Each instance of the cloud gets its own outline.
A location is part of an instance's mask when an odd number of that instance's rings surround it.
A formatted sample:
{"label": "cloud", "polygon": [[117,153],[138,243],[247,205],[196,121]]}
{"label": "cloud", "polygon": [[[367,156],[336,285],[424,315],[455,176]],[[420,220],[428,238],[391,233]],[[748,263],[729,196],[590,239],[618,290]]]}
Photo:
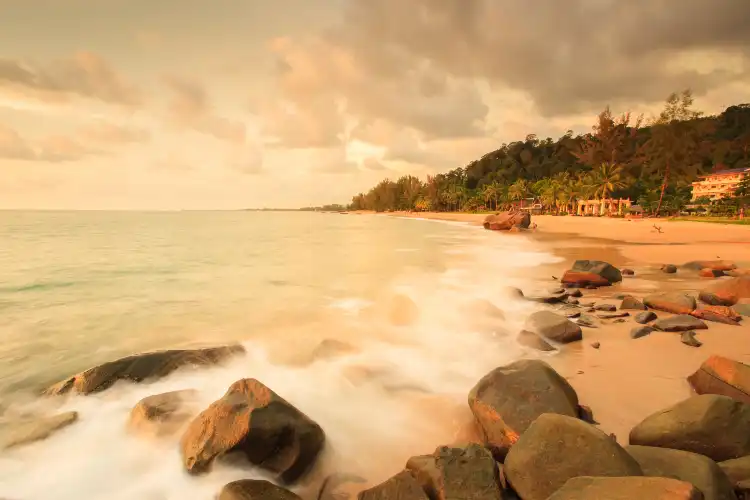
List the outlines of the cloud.
{"label": "cloud", "polygon": [[324,174],[333,174],[337,175],[357,173],[357,163],[349,159],[345,147],[338,147],[336,148],[319,149],[310,152],[310,170],[315,173]]}
{"label": "cloud", "polygon": [[93,125],[85,127],[80,131],[80,135],[87,140],[110,144],[118,144],[141,143],[151,141],[151,135],[149,131],[145,129],[126,125],[115,124],[101,121]]}
{"label": "cloud", "polygon": [[263,151],[258,147],[243,146],[230,153],[228,164],[236,171],[243,174],[252,175],[258,175],[264,172],[263,163],[264,165]]}
{"label": "cloud", "polygon": [[363,160],[362,165],[366,170],[380,171],[387,170],[381,161],[376,158],[371,157]]}
{"label": "cloud", "polygon": [[238,144],[244,143],[246,136],[246,128],[244,123],[226,118],[217,114],[204,86],[196,81],[174,76],[166,76],[163,81],[172,92],[173,98],[168,108],[170,119],[176,124],[216,138],[221,140]]}
{"label": "cloud", "polygon": [[14,130],[4,125],[0,124],[0,158],[6,159],[23,160],[32,160],[36,158],[36,153],[26,140],[22,137]]}
{"label": "cloud", "polygon": [[33,143],[24,138],[14,130],[0,123],[0,158],[14,160],[32,161],[58,163],[77,161],[92,155],[103,154],[103,151],[88,147],[73,138],[64,136],[51,136]]}
{"label": "cloud", "polygon": [[12,92],[16,92],[45,101],[64,101],[73,96],[101,101],[107,103],[132,107],[142,104],[142,94],[138,88],[125,80],[101,57],[93,52],[81,51],[70,57],[50,62],[46,66],[18,59],[0,58],[0,89]]}

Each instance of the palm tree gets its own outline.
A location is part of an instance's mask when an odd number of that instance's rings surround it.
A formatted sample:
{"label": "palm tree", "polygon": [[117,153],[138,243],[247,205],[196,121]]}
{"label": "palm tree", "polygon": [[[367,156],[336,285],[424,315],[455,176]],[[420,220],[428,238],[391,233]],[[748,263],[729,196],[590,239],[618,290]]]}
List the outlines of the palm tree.
{"label": "palm tree", "polygon": [[600,199],[607,200],[609,196],[612,192],[625,187],[625,183],[622,181],[623,167],[620,165],[615,165],[609,162],[605,162],[592,172],[592,182],[593,194]]}
{"label": "palm tree", "polygon": [[495,210],[497,206],[497,184],[493,182],[493,183],[489,184],[485,184],[481,192],[487,207],[490,207],[490,201],[494,199],[495,201]]}
{"label": "palm tree", "polygon": [[515,201],[522,200],[528,197],[531,187],[530,183],[525,179],[520,178],[516,180],[509,188],[509,195],[511,200]]}

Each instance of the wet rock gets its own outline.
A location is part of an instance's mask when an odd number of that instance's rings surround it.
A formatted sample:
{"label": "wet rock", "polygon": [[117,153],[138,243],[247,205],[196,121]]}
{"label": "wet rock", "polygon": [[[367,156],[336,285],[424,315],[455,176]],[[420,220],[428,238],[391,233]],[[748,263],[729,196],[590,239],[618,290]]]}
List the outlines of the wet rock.
{"label": "wet rock", "polygon": [[576,417],[578,413],[578,396],[568,382],[546,363],[540,360],[521,360],[505,366],[497,368],[486,375],[473,387],[468,396],[469,406],[481,430],[484,442],[497,458],[502,458],[537,417],[544,413],[554,413]]}
{"label": "wet rock", "polygon": [[384,482],[369,489],[363,491],[358,494],[358,500],[430,500],[429,498],[417,480],[410,471],[404,470]]}
{"label": "wet rock", "polygon": [[567,416],[551,414],[543,414],[536,419],[521,436],[508,454],[504,463],[504,473],[514,490],[525,500],[544,500],[564,485],[569,479],[579,476],[609,476],[614,477],[642,475],[642,471],[635,460],[622,448],[606,434],[595,427],[578,419]]}
{"label": "wet rock", "polygon": [[583,405],[579,405],[579,413],[578,417],[583,421],[592,424],[598,424],[594,417],[593,410],[589,406]]}
{"label": "wet rock", "polygon": [[633,339],[636,339],[644,337],[650,334],[655,331],[656,331],[653,327],[649,326],[639,326],[633,328],[630,333],[630,337]]}
{"label": "wet rock", "polygon": [[257,480],[243,479],[226,484],[219,493],[217,500],[301,500],[299,496],[292,492],[265,480]]}
{"label": "wet rock", "polygon": [[715,270],[720,271],[730,271],[736,269],[736,264],[730,261],[720,260],[713,260],[709,261],[692,261],[685,264],[682,267],[689,270],[698,271],[705,269]]}
{"label": "wet rock", "polygon": [[605,278],[595,273],[567,270],[560,281],[566,286],[570,286],[580,288],[587,288],[590,286],[596,287],[609,286],[610,282]]}
{"label": "wet rock", "polygon": [[636,323],[642,324],[646,324],[657,319],[657,315],[651,311],[647,311],[636,314],[634,319]]}
{"label": "wet rock", "polygon": [[583,296],[583,294],[580,289],[574,289],[576,288],[568,290],[568,294],[569,296],[575,298],[579,298]]}
{"label": "wet rock", "polygon": [[350,500],[356,497],[359,492],[363,489],[366,483],[366,479],[353,474],[336,473],[326,477],[322,484],[319,492],[317,496],[317,500]]}
{"label": "wet rock", "polygon": [[610,313],[601,313],[597,315],[601,319],[607,319],[622,318],[629,317],[630,314],[627,312],[614,312]]}
{"label": "wet rock", "polygon": [[601,304],[596,306],[593,308],[597,311],[601,311],[612,312],[616,311],[616,306],[609,304]]}
{"label": "wet rock", "polygon": [[581,315],[577,320],[577,325],[584,327],[591,328],[596,328],[598,327],[594,318],[590,316],[586,315]]}
{"label": "wet rock", "polygon": [[623,298],[620,307],[621,310],[645,310],[647,309],[643,302],[631,296],[627,296]]}
{"label": "wet rock", "polygon": [[565,317],[549,311],[538,311],[529,316],[526,322],[524,329],[533,333],[562,344],[582,340],[582,332],[580,327]]}
{"label": "wet rock", "polygon": [[501,500],[501,494],[498,466],[489,450],[477,444],[471,444],[463,448],[440,447],[431,455],[413,457],[407,462],[406,467],[414,476],[429,498],[433,500],[451,500],[461,498],[467,498],[481,500]]}
{"label": "wet rock", "polygon": [[649,308],[675,314],[688,314],[697,308],[697,304],[695,298],[689,295],[678,293],[668,293],[666,294],[658,294],[650,295],[644,298],[644,304]]}
{"label": "wet rock", "polygon": [[732,484],[727,476],[717,463],[709,458],[699,454],[678,450],[654,447],[636,446],[627,446],[626,450],[638,463],[646,476],[655,477],[669,477],[693,484],[703,493],[705,500],[736,500]]}
{"label": "wet rock", "polygon": [[[716,311],[708,309],[697,309],[691,313],[691,315],[702,320],[732,325],[733,326],[739,326],[739,322],[735,319]],[[708,306],[711,307],[722,307],[720,306]]]}
{"label": "wet rock", "polygon": [[565,312],[565,316],[570,319],[574,319],[579,317],[581,316],[581,312],[579,311],[567,311],[569,312]]}
{"label": "wet rock", "polygon": [[567,293],[557,294],[553,294],[545,293],[543,294],[537,294],[525,295],[525,299],[529,301],[541,303],[552,304],[563,302],[567,299]]}
{"label": "wet rock", "polygon": [[720,277],[724,275],[724,272],[720,270],[715,270],[706,268],[699,271],[699,276],[705,278],[713,278]]}
{"label": "wet rock", "polygon": [[574,298],[568,297],[566,301],[569,304],[573,305],[577,305],[579,304],[579,300]]}
{"label": "wet rock", "polygon": [[738,277],[719,281],[713,286],[701,293],[700,299],[705,302],[711,305],[716,305],[731,306],[737,303],[741,299],[750,298],[750,274]]}
{"label": "wet rock", "polygon": [[595,349],[599,349],[601,345],[600,342],[593,342],[591,345],[591,347]]}
{"label": "wet rock", "polygon": [[677,268],[675,265],[671,264],[666,264],[661,266],[661,271],[667,274],[673,274],[677,272]]}
{"label": "wet rock", "polygon": [[189,366],[208,366],[218,364],[233,356],[246,352],[241,345],[231,345],[220,347],[185,350],[171,350],[159,351],[129,356],[112,362],[108,362],[75,375],[52,386],[45,391],[45,395],[60,395],[68,393],[89,394],[105,390],[120,380],[138,383],[164,377],[178,369]]}
{"label": "wet rock", "polygon": [[517,337],[517,342],[522,345],[541,352],[549,352],[554,351],[557,349],[540,336],[532,332],[522,330]]}
{"label": "wet rock", "polygon": [[628,268],[625,268],[621,269],[621,275],[624,276],[634,276],[635,274],[634,270]]}
{"label": "wet rock", "polygon": [[731,359],[720,356],[711,356],[702,364],[698,370],[686,379],[697,394],[713,394],[726,396],[750,405],[750,366]]}
{"label": "wet rock", "polygon": [[732,295],[726,295],[719,292],[713,292],[708,290],[704,290],[699,293],[699,300],[704,303],[715,306],[731,306],[735,304],[738,300],[736,296]]}
{"label": "wet rock", "polygon": [[74,411],[70,411],[47,417],[29,417],[12,420],[0,424],[0,449],[9,449],[18,447],[42,440],[46,439],[53,434],[69,426],[78,420],[78,413]]}
{"label": "wet rock", "polygon": [[726,475],[735,489],[739,489],[750,480],[750,455],[721,462],[718,465]]}
{"label": "wet rock", "polygon": [[632,429],[630,435],[630,445],[653,446],[688,451],[704,455],[716,461],[722,461],[740,457],[750,454],[750,405],[720,395],[699,395],[690,398],[648,417]]}
{"label": "wet rock", "polygon": [[696,332],[692,331],[686,331],[681,334],[681,342],[686,345],[692,347],[701,347],[702,343],[696,338]]}
{"label": "wet rock", "polygon": [[176,433],[195,413],[193,404],[198,393],[193,390],[180,390],[149,396],[139,401],[131,411],[128,425],[130,429],[141,434],[157,437],[167,436]]}
{"label": "wet rock", "polygon": [[635,499],[674,500],[704,500],[703,494],[693,485],[689,483],[670,478],[642,477],[590,477],[583,476],[573,478],[546,500],[631,500]]}
{"label": "wet rock", "polygon": [[242,379],[232,384],[224,396],[213,403],[190,423],[181,440],[183,463],[187,471],[193,474],[205,472],[209,469],[214,459],[227,453],[243,453],[250,463],[279,475],[279,479],[286,483],[293,482],[305,473],[314,463],[324,444],[325,436],[319,425],[256,379]]}
{"label": "wet rock", "polygon": [[622,281],[622,275],[619,269],[616,268],[610,264],[602,261],[590,260],[576,260],[572,268],[573,271],[592,273],[600,276],[605,279],[611,284]]}
{"label": "wet rock", "polygon": [[688,314],[682,314],[666,318],[662,318],[655,321],[652,325],[657,330],[668,332],[682,332],[690,330],[706,329],[709,327],[701,320]]}
{"label": "wet rock", "polygon": [[531,222],[531,216],[529,211],[511,210],[492,215],[488,215],[483,222],[483,228],[490,230],[510,231],[512,228],[516,227],[520,229],[528,229]]}

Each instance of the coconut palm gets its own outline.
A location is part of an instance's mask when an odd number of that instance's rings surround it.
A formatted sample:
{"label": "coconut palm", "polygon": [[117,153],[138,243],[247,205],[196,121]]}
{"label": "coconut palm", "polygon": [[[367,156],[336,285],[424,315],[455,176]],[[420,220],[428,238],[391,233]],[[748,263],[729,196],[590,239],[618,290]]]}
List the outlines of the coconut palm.
{"label": "coconut palm", "polygon": [[593,195],[602,200],[607,200],[611,193],[626,186],[622,179],[623,169],[622,165],[615,165],[609,162],[605,162],[592,172],[592,180]]}

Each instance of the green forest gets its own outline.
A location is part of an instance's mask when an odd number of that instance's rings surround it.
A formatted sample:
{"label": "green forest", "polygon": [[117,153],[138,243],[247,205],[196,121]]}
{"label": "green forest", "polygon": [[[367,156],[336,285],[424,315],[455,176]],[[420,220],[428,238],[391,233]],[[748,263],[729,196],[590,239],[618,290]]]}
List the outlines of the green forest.
{"label": "green forest", "polygon": [[[660,115],[647,121],[630,113],[616,115],[607,107],[597,117],[590,133],[576,136],[571,130],[557,140],[529,134],[522,140],[506,144],[463,167],[429,177],[425,181],[413,176],[404,176],[396,180],[384,179],[366,193],[356,194],[348,207],[331,206],[326,209],[390,211],[466,211],[475,212],[501,210],[517,200],[537,198],[548,212],[560,214],[570,213],[580,199],[630,198],[650,214],[674,214],[690,203],[692,182],[701,174],[714,170],[750,167],[750,104],[732,105],[717,116],[706,116],[695,108],[690,89],[668,96]],[[720,203],[725,211],[735,211],[739,202],[747,201],[747,181],[736,197]]]}

